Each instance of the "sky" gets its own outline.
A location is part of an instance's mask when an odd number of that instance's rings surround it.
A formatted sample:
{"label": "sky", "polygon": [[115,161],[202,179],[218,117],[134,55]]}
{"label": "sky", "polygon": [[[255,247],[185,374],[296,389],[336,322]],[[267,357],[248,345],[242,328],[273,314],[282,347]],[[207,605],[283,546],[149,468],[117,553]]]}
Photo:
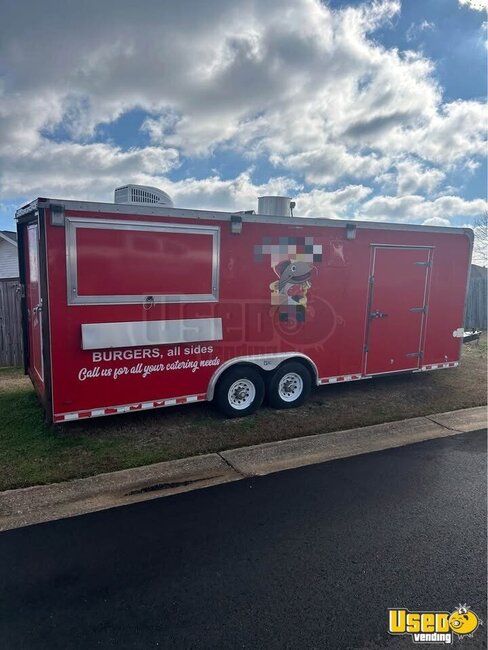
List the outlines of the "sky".
{"label": "sky", "polygon": [[380,0],[363,2],[332,0],[89,0],[0,0],[0,229],[14,229],[14,209],[39,196],[113,202],[113,188],[126,183],[152,185],[168,191],[177,207],[228,210],[256,209],[258,196],[280,194],[296,200],[295,215],[437,225],[467,226],[486,211],[486,0]]}

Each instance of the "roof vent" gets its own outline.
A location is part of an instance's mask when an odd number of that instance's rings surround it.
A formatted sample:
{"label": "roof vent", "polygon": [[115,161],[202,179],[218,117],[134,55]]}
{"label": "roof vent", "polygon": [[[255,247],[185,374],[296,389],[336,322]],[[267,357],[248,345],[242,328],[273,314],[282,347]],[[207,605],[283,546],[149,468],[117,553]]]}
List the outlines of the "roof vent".
{"label": "roof vent", "polygon": [[262,215],[277,216],[282,216],[287,217],[292,216],[292,208],[295,207],[294,204],[289,197],[279,196],[264,196],[258,198],[258,214]]}
{"label": "roof vent", "polygon": [[149,205],[173,207],[173,203],[169,195],[160,189],[148,186],[128,184],[115,189],[114,194],[114,200],[116,204]]}

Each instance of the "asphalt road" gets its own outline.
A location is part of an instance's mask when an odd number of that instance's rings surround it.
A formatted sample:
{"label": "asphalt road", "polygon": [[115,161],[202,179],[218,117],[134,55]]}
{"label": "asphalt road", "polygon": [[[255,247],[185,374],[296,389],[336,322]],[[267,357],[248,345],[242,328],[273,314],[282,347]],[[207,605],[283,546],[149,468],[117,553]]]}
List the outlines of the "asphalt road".
{"label": "asphalt road", "polygon": [[[486,433],[476,432],[298,469],[74,518],[0,533],[0,646],[1,650],[96,648],[311,648],[324,649],[417,647],[411,641],[387,636],[387,608],[395,606],[418,610],[449,610],[466,601],[486,622],[485,596],[486,504]],[[458,646],[464,650],[483,647],[486,627]]]}

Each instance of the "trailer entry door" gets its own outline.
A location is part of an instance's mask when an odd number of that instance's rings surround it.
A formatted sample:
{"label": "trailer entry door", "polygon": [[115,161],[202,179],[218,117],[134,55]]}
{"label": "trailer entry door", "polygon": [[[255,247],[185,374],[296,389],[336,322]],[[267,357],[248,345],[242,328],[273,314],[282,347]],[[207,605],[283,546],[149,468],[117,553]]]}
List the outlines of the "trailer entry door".
{"label": "trailer entry door", "polygon": [[41,317],[42,303],[40,289],[39,266],[39,230],[37,222],[27,225],[27,255],[28,265],[26,281],[26,294],[28,325],[29,359],[29,366],[30,374],[33,380],[43,391],[44,388],[44,375],[42,345],[42,321]]}
{"label": "trailer entry door", "polygon": [[420,367],[422,359],[423,335],[424,326],[427,315],[427,307],[432,249],[427,247],[404,247],[373,245],[366,332],[364,371],[368,375],[374,374],[416,369]]}

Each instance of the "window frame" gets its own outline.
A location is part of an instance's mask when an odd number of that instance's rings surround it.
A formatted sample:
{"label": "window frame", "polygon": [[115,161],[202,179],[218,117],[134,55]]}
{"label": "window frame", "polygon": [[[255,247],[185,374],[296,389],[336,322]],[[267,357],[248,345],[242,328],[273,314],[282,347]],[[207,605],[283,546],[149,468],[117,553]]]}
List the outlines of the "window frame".
{"label": "window frame", "polygon": [[[109,305],[198,302],[218,302],[219,296],[220,235],[220,227],[140,221],[134,220],[96,219],[85,217],[66,217],[66,262],[67,284],[67,299],[68,305]],[[212,253],[211,293],[180,294],[134,295],[78,295],[78,273],[76,236],[77,230],[83,228],[106,230],[122,230],[148,232],[169,233],[192,235],[206,235],[211,237]]]}

